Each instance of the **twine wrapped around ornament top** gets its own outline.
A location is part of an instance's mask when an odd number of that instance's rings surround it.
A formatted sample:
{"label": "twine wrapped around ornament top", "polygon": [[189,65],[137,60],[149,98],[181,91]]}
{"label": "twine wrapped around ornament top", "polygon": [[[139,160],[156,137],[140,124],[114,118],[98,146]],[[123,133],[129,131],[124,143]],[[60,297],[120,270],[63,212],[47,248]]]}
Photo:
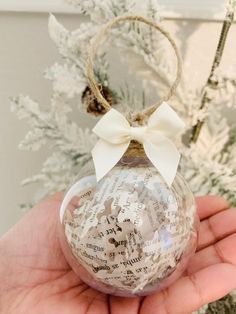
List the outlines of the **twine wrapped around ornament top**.
{"label": "twine wrapped around ornament top", "polygon": [[99,103],[103,106],[106,112],[110,110],[111,106],[108,101],[104,98],[96,81],[94,77],[94,59],[99,46],[100,46],[107,34],[110,29],[114,26],[122,22],[129,21],[138,21],[148,25],[154,28],[164,35],[167,39],[173,48],[177,59],[177,70],[176,77],[167,94],[160,100],[158,102],[139,113],[135,120],[140,122],[140,125],[145,118],[150,116],[158,107],[163,101],[168,101],[175,92],[181,78],[182,66],[181,58],[177,47],[175,41],[171,37],[168,32],[159,25],[153,21],[147,19],[141,16],[135,16],[121,16],[114,19],[108,22],[98,33],[95,37],[88,51],[87,66],[87,77],[88,81],[91,91],[94,95]]}

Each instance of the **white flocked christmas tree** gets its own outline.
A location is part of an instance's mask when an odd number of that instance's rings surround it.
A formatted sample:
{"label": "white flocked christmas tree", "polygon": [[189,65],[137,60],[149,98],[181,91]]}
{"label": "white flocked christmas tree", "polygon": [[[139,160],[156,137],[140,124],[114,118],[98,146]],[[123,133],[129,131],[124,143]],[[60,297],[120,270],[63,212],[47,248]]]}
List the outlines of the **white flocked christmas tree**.
{"label": "white flocked christmas tree", "polygon": [[[67,0],[68,3],[78,8],[87,18],[73,31],[67,30],[52,14],[49,19],[49,35],[57,47],[62,59],[60,64],[56,63],[45,71],[45,78],[52,82],[53,94],[47,108],[41,106],[29,97],[21,95],[12,99],[12,109],[21,119],[26,118],[30,125],[30,130],[20,144],[20,149],[35,151],[49,145],[51,153],[45,161],[40,172],[32,177],[24,180],[23,185],[39,181],[41,189],[32,203],[40,198],[60,190],[65,190],[76,180],[79,171],[91,158],[91,150],[97,139],[89,128],[82,128],[73,116],[72,112],[78,112],[82,115],[86,115],[86,95],[89,91],[86,75],[86,59],[88,46],[100,26],[116,16],[128,14],[137,14],[145,16],[158,22],[162,20],[159,7],[156,1],[112,0]],[[203,83],[197,90],[185,83],[189,81],[187,70],[183,72],[183,76],[175,96],[169,102],[185,121],[187,126],[186,131],[178,145],[182,155],[181,166],[181,172],[189,183],[192,190],[196,195],[213,194],[221,194],[233,204],[236,205],[236,123],[227,119],[225,113],[229,116],[234,116],[236,112],[236,70],[222,68],[218,65],[211,78],[215,83],[214,87]],[[131,109],[137,111],[142,107],[150,104],[147,95],[152,94],[154,99],[163,96],[174,79],[175,73],[175,60],[170,47],[163,36],[148,27],[134,23],[128,23],[111,31],[109,39],[100,51],[96,58],[95,76],[100,85],[106,89],[114,107],[125,112]],[[114,85],[109,71],[112,64],[112,58],[108,56],[110,48],[119,50],[120,62],[125,64],[131,74],[142,82],[143,89],[141,93],[136,93],[130,82],[123,80],[119,86]],[[189,141],[193,128],[199,121],[204,121],[196,141]],[[201,109],[203,91],[207,93],[207,104]],[[228,12],[232,12],[235,7],[235,1],[230,1],[227,8]]]}

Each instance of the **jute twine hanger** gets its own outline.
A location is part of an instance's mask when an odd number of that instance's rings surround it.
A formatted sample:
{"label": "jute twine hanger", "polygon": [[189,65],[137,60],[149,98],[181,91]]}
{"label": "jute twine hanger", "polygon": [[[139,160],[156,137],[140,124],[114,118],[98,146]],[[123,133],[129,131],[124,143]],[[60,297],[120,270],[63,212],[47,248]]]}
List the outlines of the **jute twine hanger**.
{"label": "jute twine hanger", "polygon": [[99,87],[99,86],[94,77],[94,60],[98,49],[101,44],[106,37],[110,29],[114,26],[122,22],[131,21],[138,21],[148,25],[154,28],[166,37],[169,42],[174,50],[177,60],[177,68],[176,77],[174,81],[170,87],[168,92],[161,100],[140,112],[138,114],[135,118],[135,121],[139,121],[141,123],[153,113],[163,101],[168,101],[175,92],[181,78],[182,66],[181,58],[177,47],[175,42],[166,30],[165,30],[159,25],[153,21],[147,19],[141,16],[132,15],[130,16],[121,16],[114,19],[108,22],[98,33],[94,38],[91,45],[88,50],[87,67],[87,75],[88,83],[92,93],[100,104],[102,105],[106,112],[110,110],[111,106],[107,100],[103,96]]}

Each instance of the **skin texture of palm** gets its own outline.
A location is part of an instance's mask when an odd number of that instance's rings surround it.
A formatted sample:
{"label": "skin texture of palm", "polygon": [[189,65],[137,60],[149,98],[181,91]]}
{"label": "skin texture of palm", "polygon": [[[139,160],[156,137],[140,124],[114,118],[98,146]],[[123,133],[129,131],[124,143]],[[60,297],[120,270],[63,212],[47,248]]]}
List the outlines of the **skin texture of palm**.
{"label": "skin texture of palm", "polygon": [[71,269],[61,251],[57,229],[59,208],[64,194],[58,194],[42,202],[33,208],[25,217],[0,239],[0,276],[1,280],[0,293],[0,314],[7,314],[127,314],[188,314],[205,304],[221,297],[236,288],[236,209],[230,208],[225,200],[220,197],[212,196],[200,197],[196,199],[199,215],[201,220],[197,253],[191,260],[185,274],[166,290],[143,298],[124,298],[106,295],[91,288],[84,283],[80,279]]}

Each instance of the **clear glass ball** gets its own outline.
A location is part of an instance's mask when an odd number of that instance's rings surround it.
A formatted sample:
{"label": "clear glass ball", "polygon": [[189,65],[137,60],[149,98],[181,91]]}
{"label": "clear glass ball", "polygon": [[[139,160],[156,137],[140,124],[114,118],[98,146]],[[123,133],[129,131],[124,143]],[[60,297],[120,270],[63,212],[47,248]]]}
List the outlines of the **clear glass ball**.
{"label": "clear glass ball", "polygon": [[179,278],[186,268],[189,260],[193,255],[196,249],[199,220],[196,211],[194,198],[185,181],[178,172],[170,189],[157,170],[146,157],[124,156],[120,161],[102,180],[97,183],[92,165],[87,167],[81,174],[79,179],[67,193],[61,207],[60,216],[60,238],[63,251],[68,262],[81,279],[90,286],[105,293],[121,296],[143,296],[163,289],[170,285]]}

